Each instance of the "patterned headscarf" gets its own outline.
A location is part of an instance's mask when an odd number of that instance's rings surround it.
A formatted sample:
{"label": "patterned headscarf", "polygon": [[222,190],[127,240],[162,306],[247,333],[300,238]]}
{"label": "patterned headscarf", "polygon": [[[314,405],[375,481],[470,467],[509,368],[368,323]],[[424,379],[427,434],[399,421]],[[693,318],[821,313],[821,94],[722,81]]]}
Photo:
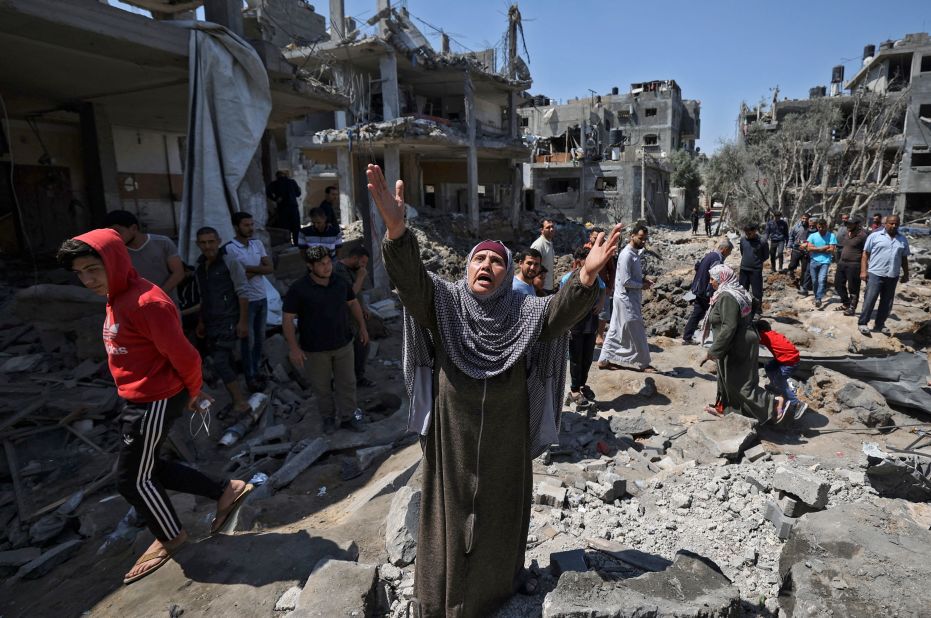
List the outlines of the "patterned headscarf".
{"label": "patterned headscarf", "polygon": [[[568,335],[544,342],[538,341],[552,297],[539,298],[514,292],[510,283],[513,278],[514,266],[511,252],[506,249],[506,272],[501,284],[489,294],[480,296],[471,291],[468,281],[468,267],[463,278],[454,283],[445,281],[428,272],[434,286],[434,303],[440,343],[455,366],[472,379],[483,380],[503,374],[520,361],[526,363],[531,445],[531,456],[536,457],[557,440],[562,398],[565,384],[565,359],[568,343]],[[411,407],[409,429],[426,434],[432,412],[432,383],[436,343],[430,331],[422,327],[405,310],[404,321],[403,369]],[[481,247],[481,243],[469,252],[466,265]]]}
{"label": "patterned headscarf", "polygon": [[732,296],[739,304],[741,317],[747,316],[752,310],[753,296],[739,284],[737,275],[732,268],[725,264],[718,264],[709,269],[709,277],[717,282],[717,289],[710,299],[709,308],[702,324],[702,342],[706,339],[710,329],[710,308],[725,294]]}

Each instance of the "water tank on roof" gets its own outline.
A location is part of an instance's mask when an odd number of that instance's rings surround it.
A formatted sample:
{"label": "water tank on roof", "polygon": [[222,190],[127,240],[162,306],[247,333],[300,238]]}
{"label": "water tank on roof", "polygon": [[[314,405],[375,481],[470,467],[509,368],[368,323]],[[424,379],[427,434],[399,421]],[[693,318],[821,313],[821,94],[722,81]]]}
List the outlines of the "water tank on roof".
{"label": "water tank on roof", "polygon": [[809,89],[809,98],[813,99],[826,96],[826,86],[817,86]]}
{"label": "water tank on roof", "polygon": [[545,97],[541,95],[537,95],[533,97],[533,104],[536,106],[541,107],[546,105],[546,97]]}
{"label": "water tank on roof", "polygon": [[837,65],[832,68],[832,83],[842,83],[844,80],[844,71],[845,69],[843,65]]}
{"label": "water tank on roof", "polygon": [[550,106],[551,104],[551,100],[548,98],[544,98],[544,106]]}
{"label": "water tank on roof", "polygon": [[610,129],[608,135],[608,139],[609,145],[614,146],[620,145],[623,141],[623,131],[619,129]]}
{"label": "water tank on roof", "polygon": [[876,45],[865,45],[863,53],[863,59],[871,58],[875,56],[876,50]]}
{"label": "water tank on roof", "polygon": [[616,96],[617,95],[619,94],[619,87],[615,87],[612,87],[611,94]]}

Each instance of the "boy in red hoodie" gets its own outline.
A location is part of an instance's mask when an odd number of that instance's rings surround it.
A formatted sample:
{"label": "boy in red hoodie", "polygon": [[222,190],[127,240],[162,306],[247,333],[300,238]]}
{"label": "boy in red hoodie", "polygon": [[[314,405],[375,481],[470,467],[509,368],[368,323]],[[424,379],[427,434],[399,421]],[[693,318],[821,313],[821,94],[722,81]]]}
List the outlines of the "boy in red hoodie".
{"label": "boy in red hoodie", "polygon": [[771,329],[770,324],[764,320],[758,320],[755,324],[760,340],[760,345],[764,346],[772,353],[773,357],[764,367],[771,385],[781,394],[785,397],[787,403],[796,402],[795,419],[800,418],[808,406],[798,400],[794,391],[788,384],[788,380],[800,361],[800,354],[796,347],[783,335]]}
{"label": "boy in red hoodie", "polygon": [[203,412],[212,400],[202,392],[201,357],[182,333],[179,312],[172,301],[160,288],[140,277],[132,267],[129,255],[118,233],[110,229],[98,229],[64,242],[57,255],[59,263],[75,272],[85,286],[108,300],[103,332],[109,367],[120,396],[126,401],[118,419],[123,434],[117,472],[119,491],[144,520],[156,539],[125,576],[124,583],[131,583],[151,573],[166,563],[187,538],[165,489],[208,497],[218,501],[213,533],[221,528],[253,487],[239,480],[215,480],[189,467],[159,458],[159,451],[173,421],[181,416],[183,410]]}

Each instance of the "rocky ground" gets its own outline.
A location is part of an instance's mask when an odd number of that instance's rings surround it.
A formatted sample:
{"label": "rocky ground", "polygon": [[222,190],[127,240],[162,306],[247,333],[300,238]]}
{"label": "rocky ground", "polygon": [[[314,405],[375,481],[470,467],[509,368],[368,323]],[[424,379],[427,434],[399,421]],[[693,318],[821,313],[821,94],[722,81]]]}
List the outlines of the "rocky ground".
{"label": "rocky ground", "polygon": [[[900,287],[889,336],[857,334],[853,319],[796,294],[786,274],[768,274],[765,313],[803,352],[798,394],[814,408],[800,423],[784,428],[761,426],[742,417],[715,419],[701,410],[715,395],[715,377],[697,366],[705,351],[678,341],[689,307],[683,299],[694,264],[714,241],[672,229],[657,229],[645,263],[659,283],[644,299],[656,375],[592,370],[589,383],[597,395],[592,410],[566,409],[559,443],[534,462],[534,504],[526,562],[541,584],[533,596],[514,596],[498,616],[919,616],[931,606],[927,585],[931,516],[927,460],[895,449],[927,453],[914,430],[929,429],[926,380],[931,286],[920,277]],[[7,576],[0,608],[3,616],[52,615],[346,615],[406,616],[414,584],[419,446],[403,433],[406,418],[399,367],[400,325],[390,316],[367,369],[379,385],[360,393],[372,420],[365,434],[336,433],[323,443],[314,401],[287,367],[276,339],[268,347],[274,378],[267,415],[231,450],[216,447],[216,435],[179,438],[199,466],[242,476],[261,472],[271,476],[262,495],[250,501],[229,533],[206,538],[213,504],[176,496],[180,514],[196,539],[156,574],[125,588],[119,580],[151,538],[125,517],[128,506],[106,485],[28,525],[16,519],[11,486],[0,476],[1,510],[7,533],[0,541],[0,573]],[[425,259],[443,276],[454,277],[472,241],[457,237],[454,225],[422,218],[415,226]],[[19,456],[28,488],[39,493],[105,457],[83,441],[64,440],[74,451],[63,476],[33,450]],[[84,396],[101,372],[81,379],[43,353],[34,372],[66,373]],[[48,335],[23,335],[3,350],[10,358],[44,351]],[[35,375],[7,373],[0,385],[8,394],[35,382]],[[105,431],[90,437],[109,451]],[[0,335],[17,327],[12,318]]]}

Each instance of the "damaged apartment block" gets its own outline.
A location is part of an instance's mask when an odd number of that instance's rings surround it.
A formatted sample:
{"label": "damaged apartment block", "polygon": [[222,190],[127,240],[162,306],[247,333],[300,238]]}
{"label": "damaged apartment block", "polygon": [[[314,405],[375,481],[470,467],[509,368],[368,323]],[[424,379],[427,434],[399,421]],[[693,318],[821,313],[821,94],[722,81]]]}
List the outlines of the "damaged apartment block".
{"label": "damaged apartment block", "polygon": [[616,86],[610,94],[581,98],[558,104],[543,96],[534,96],[518,110],[522,132],[533,145],[532,161],[524,167],[527,207],[600,223],[641,219],[653,222],[665,222],[676,208],[683,215],[684,199],[671,200],[669,154],[680,149],[696,154],[695,141],[700,137],[700,101],[682,99],[681,91],[674,79],[631,84],[630,91],[622,95]]}
{"label": "damaged apartment block", "polygon": [[[522,202],[520,173],[529,152],[519,134],[515,111],[531,81],[526,66],[516,54],[520,15],[515,6],[509,11],[507,49],[455,54],[449,50],[449,36],[442,34],[443,49],[437,52],[414,22],[423,23],[405,9],[379,0],[375,16],[365,25],[344,17],[343,3],[336,0],[330,3],[331,29],[328,42],[286,50],[285,57],[333,84],[351,100],[347,112],[315,114],[290,125],[285,136],[293,177],[308,189],[308,204],[329,185],[339,187],[340,223],[347,225],[357,217],[363,221],[367,244],[384,233],[371,227],[381,225],[378,217],[371,217],[365,170],[369,163],[381,164],[391,187],[398,178],[405,181],[405,201],[411,206],[426,213],[446,213],[462,216],[463,228],[477,234],[482,212],[494,211],[515,227]],[[374,272],[376,288],[388,282],[379,258],[375,257]]]}

